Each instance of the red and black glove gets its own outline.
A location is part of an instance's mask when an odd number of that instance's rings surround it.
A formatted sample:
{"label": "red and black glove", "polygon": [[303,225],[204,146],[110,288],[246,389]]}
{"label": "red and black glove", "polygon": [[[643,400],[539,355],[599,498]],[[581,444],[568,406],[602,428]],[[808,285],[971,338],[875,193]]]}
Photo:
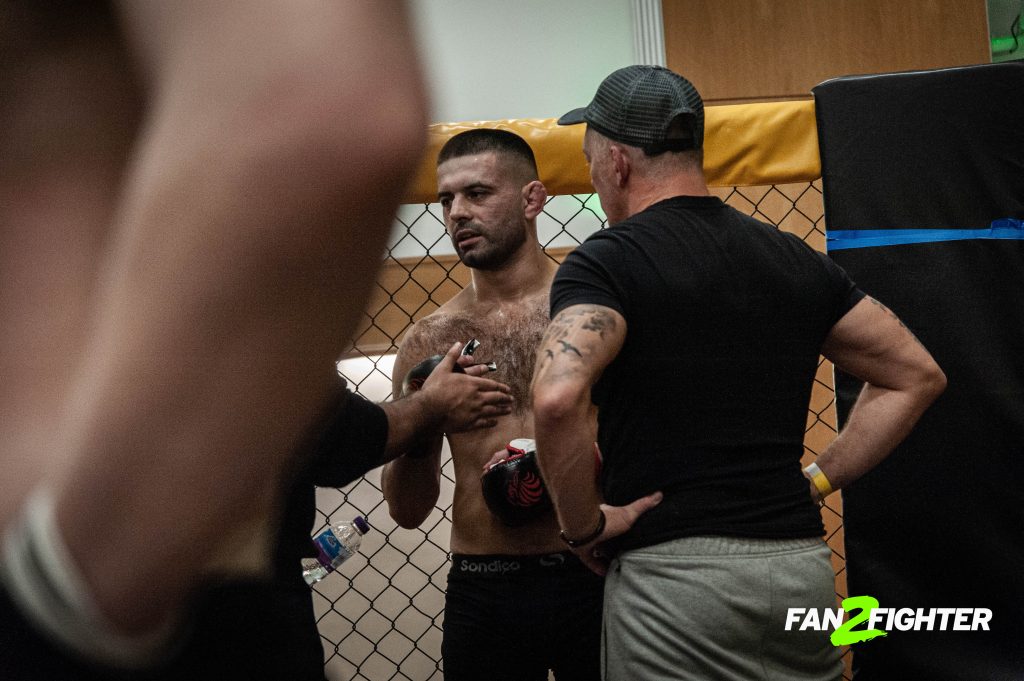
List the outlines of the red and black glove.
{"label": "red and black glove", "polygon": [[552,503],[543,482],[536,458],[535,440],[523,438],[512,440],[506,447],[509,457],[493,465],[482,477],[482,493],[490,511],[507,526],[516,527],[533,522],[551,510]]}

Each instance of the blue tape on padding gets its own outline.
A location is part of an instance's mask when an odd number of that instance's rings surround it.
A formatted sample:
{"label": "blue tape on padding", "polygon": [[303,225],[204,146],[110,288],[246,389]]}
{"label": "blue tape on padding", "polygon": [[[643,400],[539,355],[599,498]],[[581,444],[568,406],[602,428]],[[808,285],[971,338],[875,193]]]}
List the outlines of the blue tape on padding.
{"label": "blue tape on padding", "polygon": [[826,232],[827,251],[857,248],[962,240],[987,239],[1011,239],[1020,240],[1024,239],[1024,220],[1005,218],[993,221],[989,228],[969,230],[955,229],[901,229],[879,230],[839,230]]}

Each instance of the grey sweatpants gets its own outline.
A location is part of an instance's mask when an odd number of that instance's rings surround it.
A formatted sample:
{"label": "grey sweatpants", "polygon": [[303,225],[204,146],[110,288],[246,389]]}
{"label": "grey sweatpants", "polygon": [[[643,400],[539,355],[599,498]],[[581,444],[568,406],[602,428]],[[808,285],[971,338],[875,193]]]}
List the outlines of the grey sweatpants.
{"label": "grey sweatpants", "polygon": [[625,552],[612,562],[605,583],[602,671],[604,681],[650,681],[690,679],[707,681],[833,681],[842,678],[840,651],[829,642],[829,631],[785,631],[786,612],[789,607],[836,608],[831,552],[821,539],[773,540],[724,537],[688,537]]}

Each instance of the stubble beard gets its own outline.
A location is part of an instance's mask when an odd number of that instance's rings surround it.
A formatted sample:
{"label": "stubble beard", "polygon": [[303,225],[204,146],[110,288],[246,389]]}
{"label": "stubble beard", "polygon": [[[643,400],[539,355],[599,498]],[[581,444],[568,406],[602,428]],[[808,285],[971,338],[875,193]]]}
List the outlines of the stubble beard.
{"label": "stubble beard", "polygon": [[[495,229],[494,233],[501,237],[497,238],[493,235],[478,231],[481,237],[482,245],[478,244],[468,252],[465,252],[456,245],[455,250],[461,262],[469,268],[485,271],[500,269],[526,241],[525,229],[516,223],[510,221]],[[470,230],[474,226],[469,225]]]}

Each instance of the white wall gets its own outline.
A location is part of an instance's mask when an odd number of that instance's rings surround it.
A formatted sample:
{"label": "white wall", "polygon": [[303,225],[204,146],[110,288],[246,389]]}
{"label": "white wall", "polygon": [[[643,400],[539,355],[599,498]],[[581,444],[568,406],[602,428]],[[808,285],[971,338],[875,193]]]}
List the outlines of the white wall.
{"label": "white wall", "polygon": [[420,46],[433,96],[433,122],[454,122],[516,118],[554,118],[571,109],[588,103],[601,79],[613,70],[634,62],[631,0],[560,0],[415,0],[411,3],[420,39]]}
{"label": "white wall", "polygon": [[[414,0],[411,5],[432,100],[432,122],[442,123],[523,118],[553,118],[589,102],[602,79],[617,68],[634,63],[633,0],[561,0]],[[394,257],[422,256],[425,244],[433,255],[454,253],[444,232],[437,205],[431,206],[431,214],[424,214],[422,205],[401,207],[389,246]],[[600,226],[600,219],[587,214],[572,221],[572,234],[565,234],[557,220],[543,214],[537,222],[541,243],[553,246],[572,246]],[[547,208],[556,219],[565,219],[580,211],[580,201],[572,197],[558,197]],[[596,197],[586,205],[599,208]]]}

